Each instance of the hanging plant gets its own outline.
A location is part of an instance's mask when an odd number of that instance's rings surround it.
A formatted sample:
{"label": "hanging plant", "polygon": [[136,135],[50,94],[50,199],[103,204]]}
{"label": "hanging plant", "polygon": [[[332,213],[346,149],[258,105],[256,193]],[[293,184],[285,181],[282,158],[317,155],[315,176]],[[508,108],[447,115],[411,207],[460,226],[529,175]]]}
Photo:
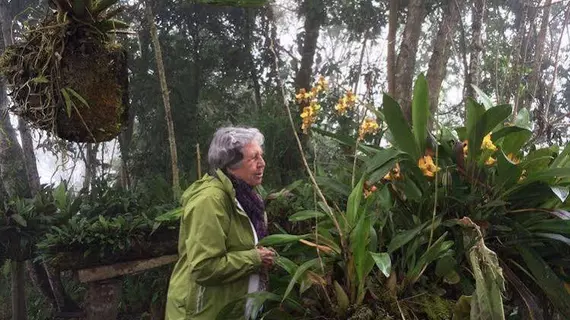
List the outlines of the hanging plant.
{"label": "hanging plant", "polygon": [[128,28],[128,24],[112,18],[120,12],[122,8],[112,8],[119,0],[49,0],[51,12],[39,23],[29,28],[23,35],[23,41],[7,47],[0,61],[0,70],[6,77],[11,97],[14,103],[11,110],[35,127],[49,131],[64,139],[79,142],[98,142],[111,140],[119,134],[128,117],[128,78],[126,52],[121,45],[112,40],[110,36],[119,30]]}

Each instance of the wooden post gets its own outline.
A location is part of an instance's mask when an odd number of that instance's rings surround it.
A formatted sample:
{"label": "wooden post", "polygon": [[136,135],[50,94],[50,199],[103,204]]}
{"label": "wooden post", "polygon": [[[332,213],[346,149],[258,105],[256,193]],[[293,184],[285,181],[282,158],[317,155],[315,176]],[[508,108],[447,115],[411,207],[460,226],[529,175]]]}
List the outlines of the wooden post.
{"label": "wooden post", "polygon": [[87,303],[85,307],[86,317],[87,320],[115,320],[118,318],[120,297],[121,297],[122,286],[122,282],[120,278],[116,278],[107,280],[92,282],[88,283],[88,288],[86,298]]}

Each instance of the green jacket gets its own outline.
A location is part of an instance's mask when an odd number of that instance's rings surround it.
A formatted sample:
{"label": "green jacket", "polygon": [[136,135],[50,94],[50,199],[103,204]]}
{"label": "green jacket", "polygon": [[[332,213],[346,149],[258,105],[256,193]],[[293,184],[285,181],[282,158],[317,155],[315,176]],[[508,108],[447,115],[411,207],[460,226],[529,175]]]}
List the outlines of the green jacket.
{"label": "green jacket", "polygon": [[[182,200],[184,210],[181,218],[178,249],[179,257],[170,279],[166,307],[166,320],[213,320],[221,309],[227,304],[247,294],[248,290],[249,276],[257,272],[261,266],[261,259],[255,248],[255,240],[251,223],[245,212],[238,207],[232,182],[218,169],[218,178],[207,175],[193,184],[183,193]],[[242,310],[245,310],[245,303]]]}

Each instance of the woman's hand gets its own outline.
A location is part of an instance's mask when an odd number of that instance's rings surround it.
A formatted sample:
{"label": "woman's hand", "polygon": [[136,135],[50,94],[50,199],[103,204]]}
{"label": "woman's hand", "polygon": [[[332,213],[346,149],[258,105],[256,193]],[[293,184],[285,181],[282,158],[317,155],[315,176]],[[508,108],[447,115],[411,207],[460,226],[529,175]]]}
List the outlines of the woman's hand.
{"label": "woman's hand", "polygon": [[276,255],[274,251],[270,249],[263,247],[258,247],[257,250],[261,258],[263,266],[268,269],[272,267],[274,265],[275,261],[275,257]]}

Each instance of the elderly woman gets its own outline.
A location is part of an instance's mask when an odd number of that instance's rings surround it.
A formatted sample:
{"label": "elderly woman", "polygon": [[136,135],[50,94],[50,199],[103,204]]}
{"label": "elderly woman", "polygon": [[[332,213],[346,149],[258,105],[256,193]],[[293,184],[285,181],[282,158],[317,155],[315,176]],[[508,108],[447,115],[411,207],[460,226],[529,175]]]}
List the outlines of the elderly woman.
{"label": "elderly woman", "polygon": [[[261,183],[265,166],[262,148],[264,137],[256,128],[225,127],[220,129],[215,133],[208,152],[208,160],[212,174],[207,175],[190,186],[183,194],[182,201],[184,208],[180,224],[178,252],[179,259],[174,268],[169,285],[166,310],[166,320],[181,320],[194,319],[213,320],[225,305],[249,293],[264,290],[267,282],[267,271],[274,263],[274,252],[266,248],[256,247],[257,241],[267,235],[267,226],[263,201],[253,188]],[[245,303],[241,306],[244,316],[252,310]]]}

